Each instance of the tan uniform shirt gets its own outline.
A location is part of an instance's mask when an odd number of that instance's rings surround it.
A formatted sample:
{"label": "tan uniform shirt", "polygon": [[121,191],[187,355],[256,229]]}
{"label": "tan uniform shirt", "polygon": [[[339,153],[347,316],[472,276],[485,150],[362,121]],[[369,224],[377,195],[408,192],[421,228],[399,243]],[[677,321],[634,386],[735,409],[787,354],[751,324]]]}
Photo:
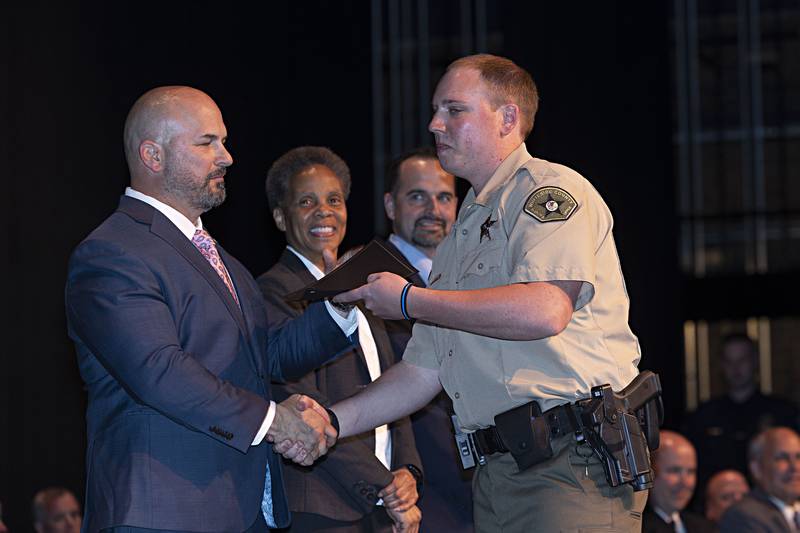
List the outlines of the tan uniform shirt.
{"label": "tan uniform shirt", "polygon": [[[452,399],[462,428],[468,431],[493,425],[495,415],[535,398],[543,410],[587,397],[592,386],[610,383],[614,390],[620,390],[636,376],[640,352],[638,341],[628,325],[629,302],[612,234],[612,217],[601,197],[587,180],[567,167],[530,157],[523,143],[505,159],[476,199],[473,189],[469,191],[450,234],[438,247],[429,280],[429,288],[441,290],[470,290],[528,282],[571,280],[583,282],[572,318],[563,333],[534,341],[504,340],[417,322],[403,359],[415,365],[438,370],[442,385]],[[533,192],[552,186],[567,192],[576,203],[567,219],[541,222],[523,209]],[[553,209],[561,203],[539,203]]]}

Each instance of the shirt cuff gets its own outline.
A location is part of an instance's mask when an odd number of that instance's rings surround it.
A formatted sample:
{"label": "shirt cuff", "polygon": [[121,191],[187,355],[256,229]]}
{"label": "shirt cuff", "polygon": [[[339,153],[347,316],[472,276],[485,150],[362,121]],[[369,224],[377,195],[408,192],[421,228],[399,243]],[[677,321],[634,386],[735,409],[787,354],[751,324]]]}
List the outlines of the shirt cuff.
{"label": "shirt cuff", "polygon": [[355,307],[348,313],[347,317],[343,317],[328,301],[324,301],[325,305],[330,315],[346,336],[349,337],[354,333],[358,325],[357,316],[355,312]]}
{"label": "shirt cuff", "polygon": [[252,443],[252,446],[257,446],[262,442],[266,435],[274,419],[276,412],[276,404],[274,401],[270,401],[269,407],[261,426],[258,431]]}

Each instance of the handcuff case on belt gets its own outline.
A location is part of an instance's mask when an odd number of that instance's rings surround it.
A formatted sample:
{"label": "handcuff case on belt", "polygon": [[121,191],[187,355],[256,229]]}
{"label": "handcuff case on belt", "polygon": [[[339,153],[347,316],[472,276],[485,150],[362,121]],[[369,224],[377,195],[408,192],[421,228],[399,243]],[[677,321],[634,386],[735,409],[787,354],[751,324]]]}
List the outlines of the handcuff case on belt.
{"label": "handcuff case on belt", "polygon": [[550,425],[544,416],[537,402],[532,401],[495,416],[495,424],[497,432],[508,450],[514,458],[518,466],[522,470],[551,458],[553,454]]}

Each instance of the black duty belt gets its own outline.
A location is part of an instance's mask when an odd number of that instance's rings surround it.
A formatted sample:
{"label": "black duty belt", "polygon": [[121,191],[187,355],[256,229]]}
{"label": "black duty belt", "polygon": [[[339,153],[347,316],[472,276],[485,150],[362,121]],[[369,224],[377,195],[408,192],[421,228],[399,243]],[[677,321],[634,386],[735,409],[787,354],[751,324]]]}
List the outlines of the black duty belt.
{"label": "black duty belt", "polygon": [[614,487],[624,484],[631,484],[634,490],[644,490],[652,487],[654,474],[650,462],[650,452],[659,446],[659,426],[663,417],[660,380],[656,374],[645,370],[621,391],[614,392],[609,383],[592,387],[589,398],[566,404],[542,412],[537,401],[531,401],[498,414],[494,418],[494,426],[468,434],[461,433],[456,422],[456,441],[464,468],[470,468],[476,464],[486,464],[486,456],[500,452],[512,455],[520,471],[548,460],[554,456],[553,442],[556,438],[573,434],[577,443],[585,443],[602,463],[609,486]]}
{"label": "black duty belt", "polygon": [[[550,429],[551,438],[555,439],[563,435],[572,434],[582,430],[582,425],[580,421],[580,412],[581,408],[579,403],[559,405],[544,412],[541,416],[547,419]],[[490,427],[475,431],[472,435],[474,445],[479,454],[486,456],[496,453],[505,453],[510,451],[494,425]]]}

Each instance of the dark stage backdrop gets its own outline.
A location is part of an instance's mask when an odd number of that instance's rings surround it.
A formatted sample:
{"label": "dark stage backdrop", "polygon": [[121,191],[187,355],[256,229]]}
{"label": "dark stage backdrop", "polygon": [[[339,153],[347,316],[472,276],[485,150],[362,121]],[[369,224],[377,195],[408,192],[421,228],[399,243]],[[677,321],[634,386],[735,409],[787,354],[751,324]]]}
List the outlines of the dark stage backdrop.
{"label": "dark stage backdrop", "polygon": [[[202,217],[213,234],[257,276],[276,260],[283,243],[268,214],[262,186],[268,165],[285,150],[301,144],[327,144],[350,164],[353,176],[347,245],[366,242],[373,234],[370,48],[369,2],[270,2],[268,9],[199,1],[149,4],[117,3],[17,3],[8,19],[7,76],[8,120],[3,120],[9,155],[4,174],[8,261],[11,267],[6,309],[9,341],[4,349],[2,382],[0,499],[10,531],[30,530],[29,500],[37,488],[53,484],[64,485],[82,496],[85,444],[84,393],[65,328],[63,297],[66,263],[71,249],[114,208],[127,182],[121,139],[123,122],[130,104],[145,90],[163,84],[188,84],[207,91],[222,109],[235,162],[228,175],[229,198],[222,207]],[[673,419],[682,407],[679,281],[677,269],[673,179],[670,137],[670,82],[667,16],[664,7],[599,3],[557,8],[554,2],[501,2],[502,39],[499,51],[533,72],[543,99],[529,149],[538,156],[574,167],[595,184],[615,214],[617,241],[632,301],[631,320],[643,346],[642,367],[660,371],[666,391],[668,412]]]}

